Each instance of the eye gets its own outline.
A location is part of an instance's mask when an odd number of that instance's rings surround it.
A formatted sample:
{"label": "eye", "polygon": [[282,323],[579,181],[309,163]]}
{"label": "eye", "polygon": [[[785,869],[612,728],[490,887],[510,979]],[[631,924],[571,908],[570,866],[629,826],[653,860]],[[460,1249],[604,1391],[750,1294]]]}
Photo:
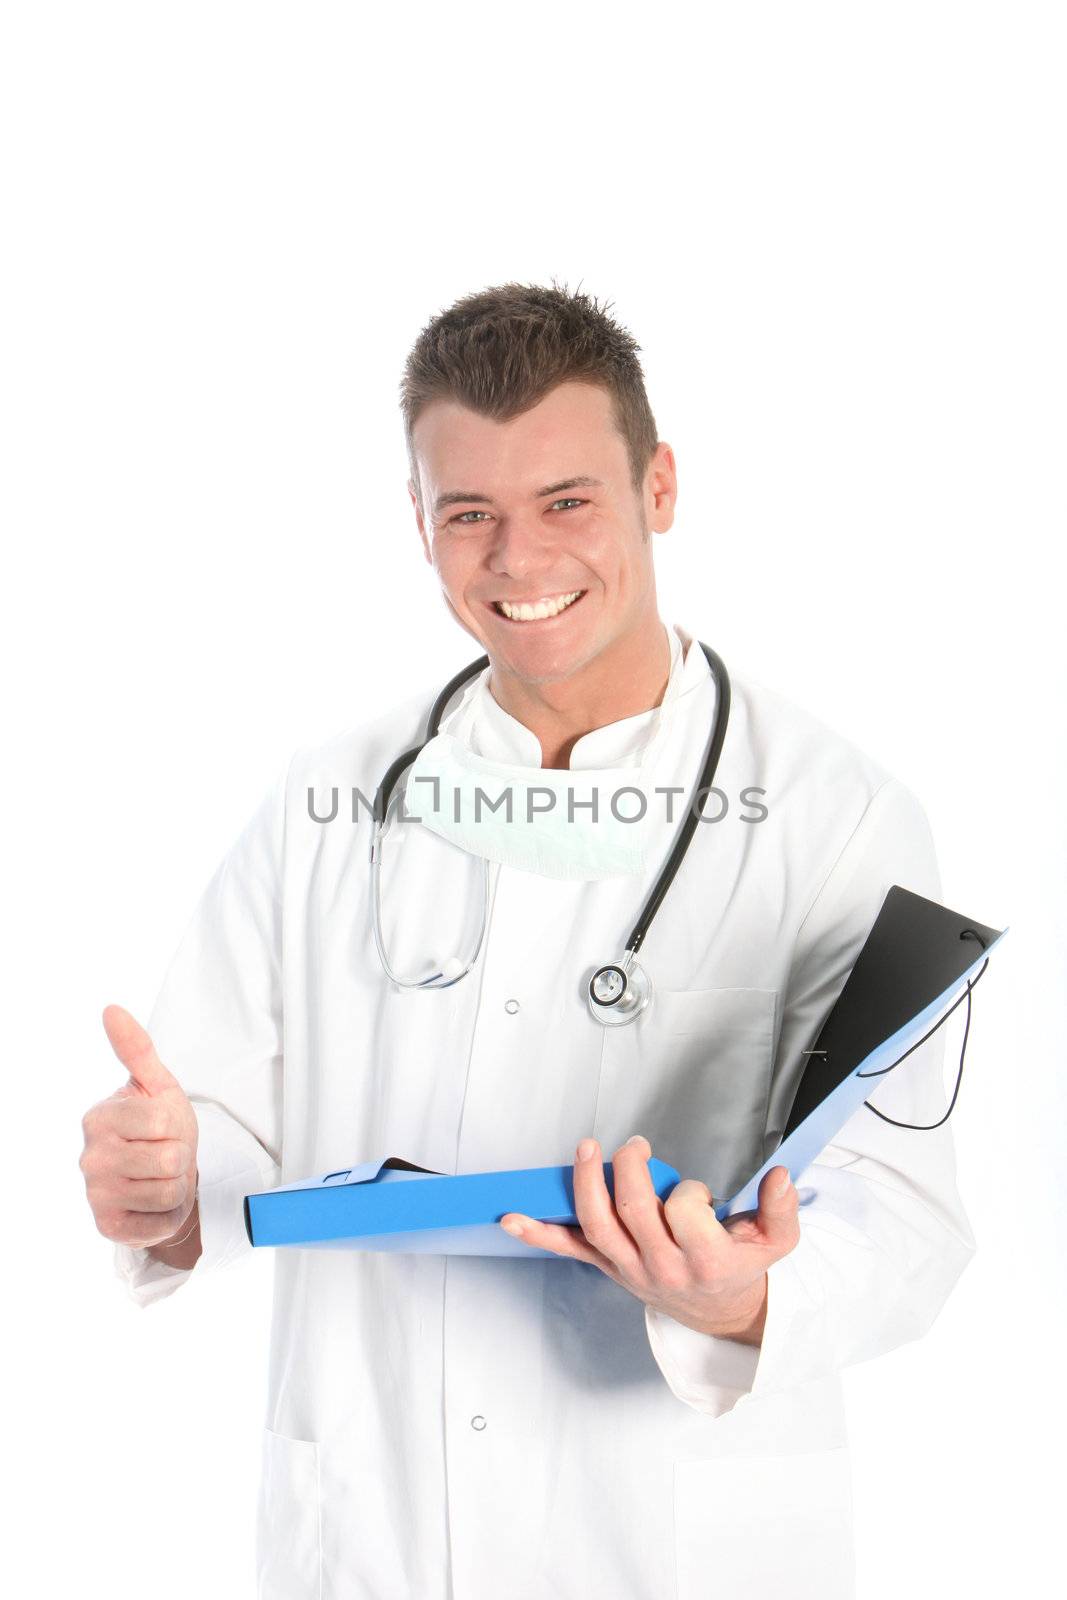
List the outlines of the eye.
{"label": "eye", "polygon": [[450,519],[452,522],[467,526],[476,525],[467,522],[466,518],[477,517],[484,517],[489,514],[479,511],[469,511],[458,515]]}
{"label": "eye", "polygon": [[564,498],[566,499],[557,500],[550,509],[563,505],[578,506],[588,503],[582,499],[574,498]]}

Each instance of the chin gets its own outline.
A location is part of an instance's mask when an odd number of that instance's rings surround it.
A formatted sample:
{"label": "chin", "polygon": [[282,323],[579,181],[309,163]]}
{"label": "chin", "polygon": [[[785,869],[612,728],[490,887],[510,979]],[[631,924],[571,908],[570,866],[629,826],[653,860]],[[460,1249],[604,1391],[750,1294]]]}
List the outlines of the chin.
{"label": "chin", "polygon": [[534,640],[526,647],[520,645],[500,654],[502,662],[517,676],[530,683],[545,683],[564,680],[582,670],[597,653],[592,638],[563,643],[551,644],[546,641],[541,647]]}

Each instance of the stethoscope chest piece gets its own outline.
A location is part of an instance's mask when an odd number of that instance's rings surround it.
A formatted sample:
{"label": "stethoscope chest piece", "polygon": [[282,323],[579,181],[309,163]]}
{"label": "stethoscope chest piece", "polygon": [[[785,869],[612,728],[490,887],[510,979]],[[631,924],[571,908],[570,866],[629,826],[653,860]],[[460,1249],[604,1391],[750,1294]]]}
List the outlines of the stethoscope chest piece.
{"label": "stethoscope chest piece", "polygon": [[587,985],[587,999],[590,1012],[594,1019],[606,1026],[621,1026],[631,1023],[650,1004],[652,997],[652,982],[643,969],[626,958],[626,964],[606,964],[594,972]]}

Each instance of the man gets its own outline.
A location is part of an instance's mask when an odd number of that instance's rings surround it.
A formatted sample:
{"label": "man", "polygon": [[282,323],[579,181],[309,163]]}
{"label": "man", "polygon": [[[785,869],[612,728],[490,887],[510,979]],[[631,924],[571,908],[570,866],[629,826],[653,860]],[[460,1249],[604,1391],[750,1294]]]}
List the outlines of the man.
{"label": "man", "polygon": [[[451,702],[405,785],[412,826],[395,820],[387,834],[379,939],[399,985],[387,980],[375,942],[367,864],[370,818],[348,795],[370,796],[397,755],[418,745],[438,683],[322,749],[298,754],[217,872],[182,943],[146,1032],[117,1006],[104,1023],[131,1081],[86,1115],[83,1164],[92,1208],[135,1300],[145,1305],[245,1252],[244,1194],[389,1155],[444,1173],[574,1163],[577,1228],[508,1215],[529,1257],[297,1250],[278,1252],[259,1542],[261,1596],[660,1600],[852,1594],[849,1472],[839,1370],[925,1332],[974,1248],[955,1187],[950,1132],[906,1133],[861,1108],[795,1189],[779,1166],[761,1183],[758,1213],[718,1223],[710,1200],[732,1195],[777,1147],[809,1048],[893,882],[935,899],[940,891],[928,827],[916,799],[872,760],[779,696],[737,676],[718,772],[719,820],[699,826],[640,954],[655,984],[652,1004],[629,1026],[603,1028],[584,1003],[591,970],[618,955],[676,836],[681,811],[636,829],[576,807],[565,824],[462,818],[427,801],[456,771],[559,786],[562,781],[693,795],[717,706],[716,684],[695,636],[658,618],[651,538],[673,524],[676,463],[654,428],[634,343],[588,296],[511,283],[467,297],[429,323],[409,356],[402,393],[416,524],[450,609],[490,662]],[[871,1093],[889,1116],[926,1124],[944,1109],[938,1034]],[[683,1175],[665,1203],[653,1193],[647,1161],[654,1152]],[[470,971],[447,987],[409,988],[434,968],[460,973],[477,949]],[[487,871],[490,921],[480,948],[478,918]]]}

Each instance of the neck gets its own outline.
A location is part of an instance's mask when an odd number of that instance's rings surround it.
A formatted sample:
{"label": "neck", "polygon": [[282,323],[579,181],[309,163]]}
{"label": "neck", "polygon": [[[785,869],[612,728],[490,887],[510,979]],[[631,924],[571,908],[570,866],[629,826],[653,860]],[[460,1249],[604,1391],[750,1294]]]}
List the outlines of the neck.
{"label": "neck", "polygon": [[491,661],[490,691],[499,705],[534,733],[542,746],[542,767],[567,769],[572,747],[586,733],[660,705],[670,676],[671,650],[666,628],[654,613],[639,630],[621,637],[566,678],[541,683],[524,680]]}

